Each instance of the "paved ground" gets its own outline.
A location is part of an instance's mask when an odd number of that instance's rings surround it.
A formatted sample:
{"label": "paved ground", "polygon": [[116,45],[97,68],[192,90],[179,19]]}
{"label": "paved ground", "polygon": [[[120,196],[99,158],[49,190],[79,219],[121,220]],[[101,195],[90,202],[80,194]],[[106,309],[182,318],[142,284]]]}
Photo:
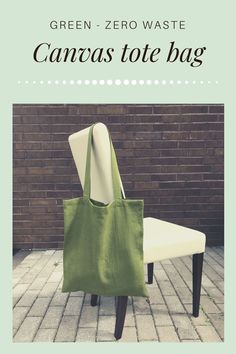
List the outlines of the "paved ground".
{"label": "paved ground", "polygon": [[[113,297],[101,297],[98,307],[90,307],[90,297],[81,292],[66,294],[61,293],[62,277],[62,251],[46,250],[48,251],[34,251],[27,253],[18,252],[14,257],[13,284],[13,342],[51,342],[114,341],[113,335],[115,320],[115,302]],[[144,298],[129,298],[127,313],[122,341],[130,342],[145,341],[176,342],[218,342],[223,341],[223,313],[224,309],[223,284],[223,247],[208,248],[205,256],[200,316],[196,319],[191,316],[191,257],[180,258],[155,264],[155,283],[148,286],[150,297],[149,304]]]}

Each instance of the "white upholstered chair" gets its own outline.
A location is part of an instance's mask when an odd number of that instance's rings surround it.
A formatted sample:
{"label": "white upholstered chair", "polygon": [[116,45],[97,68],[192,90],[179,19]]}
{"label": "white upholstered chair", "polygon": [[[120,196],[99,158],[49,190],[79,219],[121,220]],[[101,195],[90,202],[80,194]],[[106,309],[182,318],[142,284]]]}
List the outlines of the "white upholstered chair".
{"label": "white upholstered chair", "polygon": [[[144,254],[144,262],[148,268],[148,284],[153,282],[153,262],[189,255],[192,255],[193,263],[193,316],[197,317],[199,313],[200,294],[202,273],[203,256],[205,249],[205,235],[198,231],[154,218],[148,217],[144,219],[144,242],[143,246]],[[109,140],[109,136],[106,126],[102,123],[97,123],[94,128],[94,146],[91,157],[91,198],[106,203],[110,203],[113,199],[111,160]],[[84,182],[87,146],[89,127],[83,130],[73,134],[69,138],[69,142],[82,186]],[[124,324],[127,304],[127,296],[119,296],[117,301],[116,324],[114,336],[117,339],[121,338]],[[97,306],[97,295],[92,293],[91,300],[91,306]],[[121,187],[124,198],[125,196],[121,180]]]}

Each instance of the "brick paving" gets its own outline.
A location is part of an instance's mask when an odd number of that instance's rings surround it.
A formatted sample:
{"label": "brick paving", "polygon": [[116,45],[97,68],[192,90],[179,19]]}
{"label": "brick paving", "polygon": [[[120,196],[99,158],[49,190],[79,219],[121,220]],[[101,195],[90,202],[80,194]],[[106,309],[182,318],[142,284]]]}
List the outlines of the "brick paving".
{"label": "brick paving", "polygon": [[[90,307],[90,296],[80,291],[68,294],[61,293],[62,279],[62,250],[44,250],[27,252],[21,251],[14,255],[13,284],[13,342],[101,342],[116,341],[113,335],[115,322],[115,297],[100,297],[98,307]],[[170,342],[222,342],[224,337],[224,285],[223,281],[224,271],[224,247],[207,248],[204,261],[200,315],[197,319],[191,316],[191,256],[155,263],[154,270],[155,278],[154,283],[148,286],[150,297],[148,302],[145,298],[129,297],[125,325],[121,342],[138,342],[147,341]]]}

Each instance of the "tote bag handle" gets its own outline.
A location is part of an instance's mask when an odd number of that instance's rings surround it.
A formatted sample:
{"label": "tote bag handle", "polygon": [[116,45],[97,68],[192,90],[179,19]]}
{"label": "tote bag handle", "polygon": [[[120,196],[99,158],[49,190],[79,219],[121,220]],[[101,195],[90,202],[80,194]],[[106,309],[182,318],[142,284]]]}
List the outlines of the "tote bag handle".
{"label": "tote bag handle", "polygon": [[[87,198],[90,198],[91,190],[91,151],[93,143],[93,132],[94,126],[97,124],[94,124],[90,127],[89,132],[88,139],[87,152],[86,161],[85,178],[83,196]],[[114,195],[114,199],[120,199],[122,198],[120,185],[120,180],[118,166],[116,156],[111,139],[109,132],[108,131],[111,154],[111,158],[112,178],[112,182]]]}

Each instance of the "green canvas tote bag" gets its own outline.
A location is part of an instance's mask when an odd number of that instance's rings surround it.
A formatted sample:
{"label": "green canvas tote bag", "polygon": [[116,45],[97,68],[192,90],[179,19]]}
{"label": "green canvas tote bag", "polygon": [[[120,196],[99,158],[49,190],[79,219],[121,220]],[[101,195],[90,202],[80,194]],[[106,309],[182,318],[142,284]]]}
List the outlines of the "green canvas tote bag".
{"label": "green canvas tote bag", "polygon": [[91,150],[93,146],[93,124],[89,131],[83,197],[63,201],[64,209],[64,231],[63,272],[64,278],[63,283],[62,292],[82,291],[98,295],[117,296],[141,296],[148,297],[144,277],[143,254],[143,200],[136,200],[122,199],[120,184],[120,177],[115,152],[110,138],[112,176],[114,196],[114,201],[106,205],[90,198],[91,182]]}

